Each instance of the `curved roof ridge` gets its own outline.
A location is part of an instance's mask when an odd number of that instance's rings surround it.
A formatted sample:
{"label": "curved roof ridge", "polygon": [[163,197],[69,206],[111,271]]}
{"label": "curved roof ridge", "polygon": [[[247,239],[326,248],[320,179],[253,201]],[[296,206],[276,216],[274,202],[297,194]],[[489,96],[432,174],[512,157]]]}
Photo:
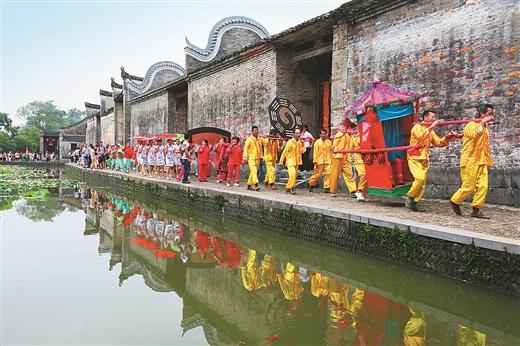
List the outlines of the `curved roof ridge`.
{"label": "curved roof ridge", "polygon": [[214,25],[209,34],[208,41],[205,48],[201,48],[193,44],[185,37],[187,46],[184,49],[187,54],[201,61],[210,61],[215,57],[219,49],[222,36],[228,30],[235,28],[241,28],[249,30],[257,34],[262,39],[269,38],[270,34],[263,25],[251,18],[243,16],[231,16],[222,19]]}
{"label": "curved roof ridge", "polygon": [[180,77],[173,79],[176,80],[183,78],[186,74],[186,70],[180,65],[174,62],[170,61],[161,61],[156,63],[155,63],[149,67],[141,83],[137,83],[130,79],[128,81],[128,87],[132,90],[139,93],[143,93],[147,91],[151,86],[154,78],[157,73],[162,70],[172,70],[178,73]]}

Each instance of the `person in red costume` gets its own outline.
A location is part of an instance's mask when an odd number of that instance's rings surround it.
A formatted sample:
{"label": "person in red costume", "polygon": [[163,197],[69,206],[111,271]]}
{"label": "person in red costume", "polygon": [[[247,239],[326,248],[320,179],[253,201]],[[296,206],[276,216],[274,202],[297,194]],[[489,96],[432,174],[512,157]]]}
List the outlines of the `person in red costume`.
{"label": "person in red costume", "polygon": [[127,144],[123,149],[124,155],[124,169],[127,174],[130,170],[132,166],[132,162],[136,160],[136,153],[133,147],[128,143]]}
{"label": "person in red costume", "polygon": [[207,178],[210,174],[210,153],[211,149],[207,139],[203,139],[197,151],[198,157],[198,174],[200,182],[208,182]]}
{"label": "person in red costume", "polygon": [[235,175],[235,182],[234,186],[239,186],[240,176],[240,168],[242,161],[242,149],[239,144],[239,137],[234,136],[232,139],[230,147],[227,149],[229,153],[228,167],[227,174],[227,186],[229,187],[231,183],[231,179],[234,171]]}

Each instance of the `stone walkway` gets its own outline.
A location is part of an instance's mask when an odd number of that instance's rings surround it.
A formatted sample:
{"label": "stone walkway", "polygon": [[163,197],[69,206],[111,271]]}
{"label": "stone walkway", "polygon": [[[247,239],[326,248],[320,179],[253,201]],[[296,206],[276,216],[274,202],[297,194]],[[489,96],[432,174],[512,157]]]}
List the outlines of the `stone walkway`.
{"label": "stone walkway", "polygon": [[[245,183],[239,187],[228,187],[224,184],[218,184],[212,179],[206,183],[199,183],[194,175],[190,177],[192,186],[251,194],[260,197],[283,199],[285,202],[311,204],[317,207],[341,209],[348,211],[359,211],[380,216],[411,220],[419,222],[502,237],[520,240],[520,208],[495,205],[486,205],[482,211],[492,219],[486,220],[473,218],[469,216],[472,206],[468,203],[462,206],[464,217],[454,215],[447,200],[422,200],[420,207],[425,211],[419,212],[414,212],[404,207],[404,197],[393,198],[383,197],[369,197],[369,201],[363,202],[358,202],[347,193],[341,191],[335,199],[328,194],[323,193],[321,189],[315,189],[312,194],[303,188],[297,189],[297,195],[286,194],[284,187],[279,185],[275,191],[264,188],[257,192],[247,191]],[[173,181],[146,177],[152,180],[169,182]],[[141,178],[142,176],[135,174],[129,174]]]}

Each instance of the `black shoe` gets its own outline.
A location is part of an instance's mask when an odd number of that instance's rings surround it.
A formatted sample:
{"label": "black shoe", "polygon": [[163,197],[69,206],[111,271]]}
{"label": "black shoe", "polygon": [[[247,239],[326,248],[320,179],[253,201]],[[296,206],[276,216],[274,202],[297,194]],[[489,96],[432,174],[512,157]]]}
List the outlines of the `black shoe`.
{"label": "black shoe", "polygon": [[462,213],[459,205],[455,203],[450,200],[451,207],[454,213],[459,216],[462,216]]}
{"label": "black shoe", "polygon": [[330,193],[330,189],[329,188],[325,188],[324,191],[324,193]]}
{"label": "black shoe", "polygon": [[490,218],[482,213],[482,212],[479,208],[473,207],[472,214],[471,212],[471,217],[483,219],[490,219]]}
{"label": "black shoe", "polygon": [[355,199],[357,198],[356,194],[354,191],[352,194],[351,192],[351,197]]}
{"label": "black shoe", "polygon": [[192,182],[188,181],[182,181],[183,184],[189,184]]}
{"label": "black shoe", "polygon": [[290,189],[290,194],[295,195],[296,193],[295,189]]}
{"label": "black shoe", "polygon": [[313,192],[314,188],[314,187],[309,185],[308,190],[309,192]]}
{"label": "black shoe", "polygon": [[406,196],[405,203],[405,207],[409,208],[410,210],[411,208],[411,207],[413,200],[410,196]]}

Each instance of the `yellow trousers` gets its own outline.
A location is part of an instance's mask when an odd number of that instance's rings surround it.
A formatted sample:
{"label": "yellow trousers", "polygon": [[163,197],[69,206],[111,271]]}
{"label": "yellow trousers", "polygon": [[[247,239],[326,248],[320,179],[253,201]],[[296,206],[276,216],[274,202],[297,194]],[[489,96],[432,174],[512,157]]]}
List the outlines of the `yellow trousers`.
{"label": "yellow trousers", "polygon": [[264,182],[265,183],[270,185],[275,183],[275,168],[276,162],[274,161],[266,161],[266,166],[267,172],[265,177]]}
{"label": "yellow trousers", "polygon": [[454,194],[451,198],[452,203],[459,205],[465,200],[468,195],[473,194],[472,206],[481,209],[484,205],[488,190],[488,169],[486,165],[473,165],[471,166],[461,167],[461,186]]}
{"label": "yellow trousers", "polygon": [[286,189],[293,189],[296,184],[297,174],[297,170],[298,166],[289,166],[287,167],[288,173],[288,181],[286,185]]}
{"label": "yellow trousers", "polygon": [[329,164],[317,164],[315,167],[314,173],[311,177],[308,182],[309,186],[315,187],[317,184],[321,176],[324,175],[324,188],[326,189],[330,188],[330,175],[331,165]]}
{"label": "yellow trousers", "polygon": [[350,160],[346,160],[342,158],[333,158],[333,160],[330,175],[330,193],[335,194],[337,191],[337,186],[339,179],[339,174],[342,173],[345,183],[350,193],[353,193],[357,191],[357,186],[353,176],[352,167]]}
{"label": "yellow trousers", "polygon": [[249,171],[249,175],[247,183],[248,186],[253,185],[255,185],[259,183],[258,178],[258,171],[260,163],[260,159],[249,159],[248,161]]}
{"label": "yellow trousers", "polygon": [[367,182],[365,166],[363,161],[360,161],[356,162],[355,160],[355,168],[357,172],[359,179],[358,183],[357,184],[357,190],[360,191],[365,191],[367,188]]}
{"label": "yellow trousers", "polygon": [[408,190],[407,196],[413,198],[414,202],[418,203],[423,197],[425,192],[426,183],[429,167],[429,160],[420,160],[412,159],[408,158],[408,164],[410,171],[414,178],[414,180],[409,191]]}

